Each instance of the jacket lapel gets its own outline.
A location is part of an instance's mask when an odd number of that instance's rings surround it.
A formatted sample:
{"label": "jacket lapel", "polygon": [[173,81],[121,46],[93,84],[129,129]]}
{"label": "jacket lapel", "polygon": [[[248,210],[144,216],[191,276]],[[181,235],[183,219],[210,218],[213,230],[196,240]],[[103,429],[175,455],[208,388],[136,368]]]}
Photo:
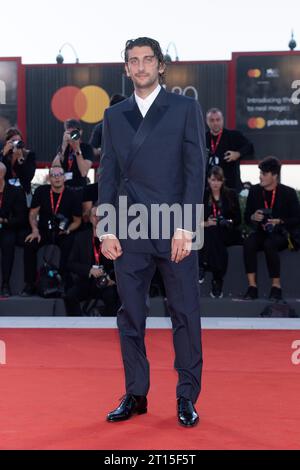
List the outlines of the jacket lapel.
{"label": "jacket lapel", "polygon": [[[153,130],[159,123],[168,109],[168,104],[167,95],[166,91],[162,88],[160,92],[148,111],[145,117],[141,122],[133,139],[131,147],[125,165],[127,169],[131,164],[136,154],[140,148],[143,144],[145,140]],[[126,116],[128,120],[128,112]],[[133,95],[132,97],[135,103]],[[134,105],[138,108],[136,104]],[[139,111],[138,109],[139,114],[141,115]]]}

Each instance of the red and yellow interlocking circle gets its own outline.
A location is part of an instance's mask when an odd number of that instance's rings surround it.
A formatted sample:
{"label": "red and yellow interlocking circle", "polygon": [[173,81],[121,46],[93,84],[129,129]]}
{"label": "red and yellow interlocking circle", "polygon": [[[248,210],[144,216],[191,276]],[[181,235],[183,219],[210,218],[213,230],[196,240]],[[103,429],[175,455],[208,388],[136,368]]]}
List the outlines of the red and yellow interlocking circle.
{"label": "red and yellow interlocking circle", "polygon": [[58,120],[63,122],[70,118],[74,118],[92,124],[100,121],[103,117],[105,109],[109,106],[109,97],[106,91],[98,86],[91,85],[80,88],[74,86],[66,86],[57,90],[53,96],[51,102],[51,111]]}
{"label": "red and yellow interlocking circle", "polygon": [[251,78],[260,78],[262,74],[262,73],[260,69],[252,69],[248,70],[248,77]]}
{"label": "red and yellow interlocking circle", "polygon": [[253,117],[248,120],[248,127],[251,129],[263,129],[266,125],[266,121],[264,118],[260,117]]}

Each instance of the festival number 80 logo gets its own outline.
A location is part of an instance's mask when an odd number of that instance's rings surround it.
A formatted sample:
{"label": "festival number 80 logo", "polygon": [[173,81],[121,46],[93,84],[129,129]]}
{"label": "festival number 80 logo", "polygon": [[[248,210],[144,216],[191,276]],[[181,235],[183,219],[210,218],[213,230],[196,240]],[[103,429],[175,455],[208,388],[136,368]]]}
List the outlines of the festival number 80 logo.
{"label": "festival number 80 logo", "polygon": [[75,86],[66,86],[58,89],[52,97],[51,106],[52,112],[57,119],[63,122],[70,118],[74,118],[90,124],[98,123],[103,117],[105,109],[109,106],[109,97],[106,91],[102,87],[90,85],[82,88],[79,88]]}

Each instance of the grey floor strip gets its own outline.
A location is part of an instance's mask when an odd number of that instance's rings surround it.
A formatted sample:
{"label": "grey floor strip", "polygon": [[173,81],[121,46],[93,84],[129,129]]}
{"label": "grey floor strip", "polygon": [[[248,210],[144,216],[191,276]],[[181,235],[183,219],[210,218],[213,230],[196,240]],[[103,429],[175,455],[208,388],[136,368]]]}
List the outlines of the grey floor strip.
{"label": "grey floor strip", "polygon": [[[0,332],[2,328],[60,328],[107,329],[116,328],[116,317],[80,317],[76,318],[70,317],[0,317]],[[202,319],[202,325],[203,329],[243,329],[266,330],[300,330],[300,318],[292,319],[294,318],[228,318],[230,317],[222,318],[215,317],[211,318],[206,317]],[[147,328],[154,329],[171,329],[171,323],[169,318],[155,317],[149,317],[147,320]]]}

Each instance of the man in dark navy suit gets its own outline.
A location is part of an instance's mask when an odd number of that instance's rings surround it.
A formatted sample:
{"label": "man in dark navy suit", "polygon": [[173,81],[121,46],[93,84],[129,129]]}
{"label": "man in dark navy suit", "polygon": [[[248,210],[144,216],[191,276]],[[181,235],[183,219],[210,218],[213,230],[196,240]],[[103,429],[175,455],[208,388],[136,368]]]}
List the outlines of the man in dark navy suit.
{"label": "man in dark navy suit", "polygon": [[[126,393],[119,406],[106,417],[111,422],[129,419],[134,414],[147,413],[147,395],[149,388],[149,368],[144,341],[149,286],[157,266],[164,280],[172,324],[175,353],[175,367],[178,373],[178,381],[176,393],[178,421],[184,426],[193,426],[200,420],[194,406],[200,392],[202,367],[201,331],[197,252],[193,248],[192,240],[198,224],[197,210],[202,202],[205,171],[205,141],[203,117],[199,103],[193,99],[166,92],[161,84],[165,68],[164,59],[159,43],[151,38],[139,38],[127,41],[125,51],[125,68],[134,85],[134,94],[128,99],[106,110],[104,118],[103,141],[103,154],[100,166],[98,213],[100,217],[98,233],[102,242],[102,252],[107,258],[115,261],[115,270],[118,288],[122,304],[118,314],[118,323],[125,374]],[[182,209],[189,206],[191,214],[179,223],[176,216],[170,224],[170,234],[166,237],[160,225],[157,230],[151,210],[156,206],[164,204],[170,206],[177,204]],[[128,213],[122,201],[125,197],[129,208],[135,204],[142,205],[149,217],[142,219],[140,230],[142,234],[139,239],[131,233],[134,226],[133,212]],[[116,223],[104,213],[109,204],[114,206],[117,212]],[[162,394],[162,399],[166,404],[169,399]],[[102,225],[103,220],[107,220],[106,226]],[[128,230],[124,236],[124,228]]]}

